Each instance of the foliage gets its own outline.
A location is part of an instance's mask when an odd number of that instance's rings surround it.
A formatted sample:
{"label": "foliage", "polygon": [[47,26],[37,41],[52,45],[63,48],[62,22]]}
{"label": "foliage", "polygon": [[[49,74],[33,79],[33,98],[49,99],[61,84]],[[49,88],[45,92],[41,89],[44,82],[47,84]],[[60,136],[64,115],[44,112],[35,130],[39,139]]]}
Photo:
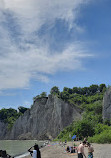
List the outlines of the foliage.
{"label": "foliage", "polygon": [[4,108],[0,110],[0,120],[6,122],[8,122],[8,120],[10,117],[14,117],[17,118],[19,116],[17,110],[11,108],[7,109]]}
{"label": "foliage", "polygon": [[92,137],[88,138],[88,141],[92,143],[94,142],[97,143],[101,143],[102,144],[107,143],[111,143],[111,129],[109,130],[105,130],[99,134],[97,134]]}
{"label": "foliage", "polygon": [[106,130],[111,130],[111,126],[100,124],[102,123],[98,123],[95,127],[95,134],[99,134]]}
{"label": "foliage", "polygon": [[37,97],[33,97],[33,101],[34,101],[39,98],[46,97],[47,97],[47,93],[45,92],[40,93],[42,94],[35,96]]}
{"label": "foliage", "polygon": [[7,109],[4,108],[0,110],[0,120],[6,123],[8,123],[8,129],[10,129],[13,125],[16,120],[20,115],[21,114],[17,112],[17,110],[11,108]]}
{"label": "foliage", "polygon": [[104,92],[106,89],[106,85],[104,84],[100,84],[99,89],[100,92]]}
{"label": "foliage", "polygon": [[77,138],[78,136],[81,140],[83,137],[93,136],[94,134],[94,129],[91,123],[87,120],[80,120],[82,121],[77,121],[72,123],[71,125],[67,127],[62,131],[60,133],[57,138],[57,139],[66,140],[64,139],[69,140],[71,140],[71,138],[73,135],[77,135]]}
{"label": "foliage", "polygon": [[51,94],[55,95],[59,95],[60,93],[59,88],[56,86],[55,86],[51,88],[50,93]]}
{"label": "foliage", "polygon": [[106,125],[111,126],[111,119],[104,119],[104,122],[102,122]]}
{"label": "foliage", "polygon": [[74,129],[73,136],[75,133],[78,137],[79,135],[79,138],[91,136],[95,135],[94,134],[94,130],[93,125],[89,120],[85,119],[84,119],[80,121],[77,121],[74,125]]}
{"label": "foliage", "polygon": [[[84,137],[93,138],[94,135],[100,134],[105,131],[108,130],[109,130],[109,126],[103,124],[102,113],[102,102],[104,93],[106,89],[106,88],[105,84],[101,84],[100,86],[96,85],[91,85],[90,87],[86,87],[82,88],[73,87],[73,89],[69,91],[70,90],[66,87],[64,87],[63,92],[60,93],[60,97],[64,100],[69,102],[70,104],[75,105],[82,109],[83,113],[82,118],[83,119],[72,123],[71,125],[67,127],[62,131],[60,133],[57,138],[57,139],[66,140],[64,139],[70,140],[73,135],[77,135],[81,140]],[[105,121],[107,122],[109,121]],[[109,123],[105,123],[107,124]],[[71,137],[69,137],[70,135]]]}
{"label": "foliage", "polygon": [[40,97],[47,97],[47,93],[46,92],[42,92],[40,95]]}
{"label": "foliage", "polygon": [[[105,120],[103,123],[102,114],[102,101],[104,93],[105,92],[107,88],[105,84],[95,85],[97,84],[92,84],[91,86],[87,87],[82,87],[84,88],[78,87],[73,87],[72,89],[64,86],[63,91],[60,92],[59,88],[56,86],[52,87],[49,94],[56,95],[63,100],[70,103],[72,105],[79,107],[82,111],[82,120],[77,121],[73,122],[70,126],[66,127],[63,131],[61,131],[57,138],[57,139],[66,140],[71,140],[71,137],[74,135],[78,135],[76,136],[82,139],[84,137],[88,137],[90,141],[97,142],[102,142],[101,139],[103,136],[103,142],[108,142],[107,138],[109,137],[109,141],[111,137],[111,127],[108,126],[111,125],[111,121],[109,120]],[[28,108],[22,106],[18,106],[18,111],[14,109],[10,108],[11,109],[1,109],[0,112],[0,120],[6,123],[8,123],[8,129],[12,129],[11,128],[18,117],[24,113]],[[47,93],[45,92],[43,92],[32,99],[35,101],[38,98],[47,97]]]}

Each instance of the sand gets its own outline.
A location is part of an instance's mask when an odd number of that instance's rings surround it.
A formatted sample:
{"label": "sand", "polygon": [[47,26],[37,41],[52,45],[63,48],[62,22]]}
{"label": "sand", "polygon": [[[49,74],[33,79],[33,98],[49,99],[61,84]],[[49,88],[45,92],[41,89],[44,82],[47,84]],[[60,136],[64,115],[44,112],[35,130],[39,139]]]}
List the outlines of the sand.
{"label": "sand", "polygon": [[[77,153],[73,154],[69,154],[65,152],[65,147],[66,149],[67,145],[71,146],[72,146],[72,142],[68,142],[66,146],[65,144],[65,146],[61,145],[63,144],[55,143],[48,145],[45,147],[39,150],[41,150],[41,158],[72,158],[70,157],[74,158],[77,158]],[[94,158],[111,158],[111,144],[92,144],[94,148]],[[87,147],[85,147],[85,153],[87,157]],[[25,156],[24,158],[31,158],[30,154],[29,156]],[[76,145],[79,145],[80,142],[75,142]]]}

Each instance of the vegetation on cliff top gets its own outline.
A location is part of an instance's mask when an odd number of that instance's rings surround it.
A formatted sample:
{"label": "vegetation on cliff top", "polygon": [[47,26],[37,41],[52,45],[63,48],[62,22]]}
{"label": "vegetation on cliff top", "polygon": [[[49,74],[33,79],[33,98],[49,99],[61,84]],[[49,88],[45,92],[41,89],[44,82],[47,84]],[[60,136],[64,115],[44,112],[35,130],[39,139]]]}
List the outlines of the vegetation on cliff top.
{"label": "vegetation on cliff top", "polygon": [[[105,92],[107,88],[105,84],[101,84],[99,85],[92,85],[88,87],[82,87],[84,88],[78,87],[73,87],[72,89],[70,88],[64,87],[62,92],[60,92],[59,88],[56,86],[52,87],[51,91],[50,89],[50,94],[55,95],[56,95],[63,100],[70,103],[71,104],[80,108],[82,112],[82,120],[77,121],[72,123],[71,125],[67,127],[62,131],[60,133],[57,138],[57,139],[66,140],[64,139],[71,140],[71,136],[76,135],[81,139],[84,137],[89,137],[87,138],[91,141],[89,142],[101,142],[101,137],[105,138],[104,139],[103,142],[111,142],[111,131],[110,122],[111,121],[107,120],[103,122],[102,115],[102,103],[104,92]],[[14,109],[10,108],[11,109],[1,109],[0,112],[0,120],[6,123],[8,123],[8,127],[10,130],[12,126],[16,119],[25,112],[28,108],[26,108],[22,106],[21,105],[18,109],[18,111]],[[45,92],[43,92],[32,99],[35,101],[38,98],[47,97],[47,93]],[[109,139],[106,139],[106,137],[109,137]],[[107,136],[106,134],[107,132]]]}
{"label": "vegetation on cliff top", "polygon": [[0,110],[0,121],[5,122],[3,123],[8,123],[8,129],[11,129],[13,125],[16,120],[16,118],[17,120],[19,116],[24,114],[24,112],[29,108],[27,108],[20,106],[19,108],[18,106],[18,111],[12,108],[6,109],[4,108]]}
{"label": "vegetation on cliff top", "polygon": [[[99,85],[101,86],[96,85],[92,85],[89,87],[79,88],[75,87],[72,89],[66,88],[66,86],[63,90],[63,92],[59,93],[59,98],[60,96],[63,100],[67,101],[71,104],[73,104],[77,106],[83,111],[82,116],[82,120],[77,121],[73,122],[70,126],[66,127],[63,131],[61,131],[57,138],[58,139],[60,139],[64,141],[65,139],[70,140],[73,135],[75,135],[81,139],[84,137],[88,137],[88,139],[90,142],[103,143],[111,143],[111,121],[109,120],[104,120],[103,122],[102,113],[102,104],[104,92],[106,91],[107,87],[103,84]],[[102,138],[103,136],[103,140]],[[109,140],[108,138],[109,136]]]}

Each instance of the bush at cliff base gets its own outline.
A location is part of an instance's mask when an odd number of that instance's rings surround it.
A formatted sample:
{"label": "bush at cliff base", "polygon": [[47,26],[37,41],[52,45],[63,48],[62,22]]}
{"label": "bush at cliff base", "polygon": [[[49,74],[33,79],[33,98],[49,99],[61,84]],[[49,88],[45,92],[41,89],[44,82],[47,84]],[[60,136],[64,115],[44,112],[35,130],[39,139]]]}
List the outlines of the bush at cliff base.
{"label": "bush at cliff base", "polygon": [[88,140],[90,143],[97,143],[102,144],[107,143],[111,143],[111,130],[106,130],[101,133],[93,136],[94,137],[89,137]]}

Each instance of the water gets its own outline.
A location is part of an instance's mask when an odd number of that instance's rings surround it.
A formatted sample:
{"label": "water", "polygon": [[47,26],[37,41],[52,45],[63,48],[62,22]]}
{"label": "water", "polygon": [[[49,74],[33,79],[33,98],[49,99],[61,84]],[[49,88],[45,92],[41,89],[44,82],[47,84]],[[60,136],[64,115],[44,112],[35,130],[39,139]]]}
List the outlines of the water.
{"label": "water", "polygon": [[36,143],[37,144],[38,144],[40,148],[42,144],[43,145],[44,142],[43,141],[31,140],[0,140],[0,150],[5,150],[8,152],[6,153],[12,156],[19,155],[21,155],[28,152],[27,150]]}

